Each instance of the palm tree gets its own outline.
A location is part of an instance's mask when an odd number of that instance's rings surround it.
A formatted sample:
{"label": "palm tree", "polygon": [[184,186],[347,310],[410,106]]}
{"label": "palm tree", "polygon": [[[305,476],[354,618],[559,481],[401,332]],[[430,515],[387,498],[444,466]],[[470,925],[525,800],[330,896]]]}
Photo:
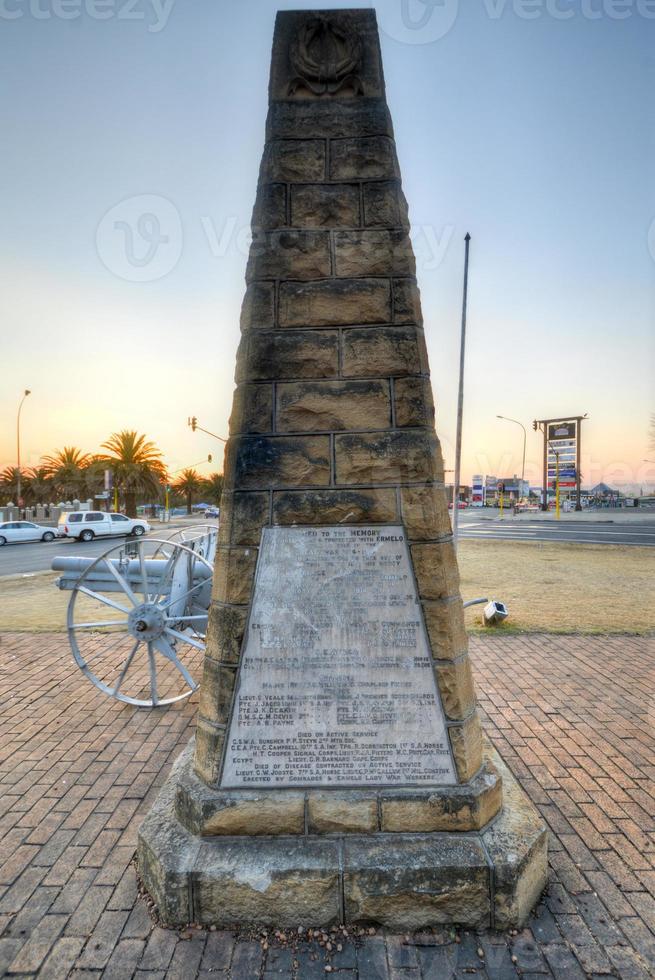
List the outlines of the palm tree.
{"label": "palm tree", "polygon": [[[18,467],[8,466],[0,473],[0,490],[7,503],[12,502],[17,503],[18,476],[19,472]],[[26,475],[21,468],[21,484],[22,488],[21,493],[27,493],[28,489]]]}
{"label": "palm tree", "polygon": [[205,482],[201,476],[195,469],[190,468],[183,470],[177,480],[173,485],[173,489],[178,493],[182,494],[186,499],[187,514],[191,515],[194,496],[198,495],[203,489]]}
{"label": "palm tree", "polygon": [[42,464],[52,482],[56,495],[65,500],[80,499],[83,494],[85,481],[85,470],[92,458],[75,447],[64,447],[64,449],[56,451],[53,455],[43,457]]}
{"label": "palm tree", "polygon": [[27,494],[31,503],[39,504],[48,503],[52,493],[52,482],[47,467],[43,465],[29,469],[22,476],[22,482],[28,481]]}
{"label": "palm tree", "polygon": [[216,473],[218,472],[209,474],[205,480],[205,488],[210,499],[219,507],[224,483],[224,477],[222,473]]}
{"label": "palm tree", "polygon": [[161,497],[162,484],[166,478],[166,470],[162,460],[162,455],[153,443],[133,430],[124,430],[114,434],[101,446],[109,452],[98,458],[109,468],[113,470],[115,485],[124,496],[126,513],[131,517],[136,516],[137,497],[152,499]]}

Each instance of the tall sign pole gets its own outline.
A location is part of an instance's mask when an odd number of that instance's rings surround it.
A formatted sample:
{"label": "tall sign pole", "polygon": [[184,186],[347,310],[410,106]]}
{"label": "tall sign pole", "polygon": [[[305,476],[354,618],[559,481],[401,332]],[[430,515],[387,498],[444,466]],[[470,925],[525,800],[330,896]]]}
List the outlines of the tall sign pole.
{"label": "tall sign pole", "polygon": [[461,455],[463,412],[464,378],[466,326],[468,283],[469,249],[471,236],[468,232],[465,237],[465,250],[461,333],[457,421],[453,496],[453,511],[452,524],[454,545],[457,546],[458,534],[458,509],[461,463]]}

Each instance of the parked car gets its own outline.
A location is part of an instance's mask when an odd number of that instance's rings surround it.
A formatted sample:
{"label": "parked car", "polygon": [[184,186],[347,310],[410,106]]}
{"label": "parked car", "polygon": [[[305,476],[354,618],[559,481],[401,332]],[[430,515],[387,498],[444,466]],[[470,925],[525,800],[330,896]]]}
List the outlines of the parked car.
{"label": "parked car", "polygon": [[27,521],[7,521],[0,524],[0,546],[10,543],[15,543],[33,541],[41,541],[50,542],[57,536],[57,532],[55,528],[41,525]]}
{"label": "parked car", "polygon": [[84,541],[92,541],[95,537],[106,536],[119,536],[132,535],[136,537],[143,535],[151,529],[149,524],[144,519],[132,519],[120,513],[109,513],[93,511],[83,512],[66,512],[59,517],[58,528],[61,535]]}
{"label": "parked car", "polygon": [[208,507],[204,512],[204,516],[207,518],[214,518],[214,519],[219,517],[219,508],[215,507]]}

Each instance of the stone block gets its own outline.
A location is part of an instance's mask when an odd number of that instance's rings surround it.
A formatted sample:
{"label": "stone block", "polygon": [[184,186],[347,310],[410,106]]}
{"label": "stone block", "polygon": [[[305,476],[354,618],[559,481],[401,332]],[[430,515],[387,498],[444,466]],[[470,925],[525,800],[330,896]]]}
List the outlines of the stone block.
{"label": "stone block", "polygon": [[374,489],[343,490],[334,489],[278,492],[273,494],[273,523],[282,525],[297,524],[322,524],[331,525],[343,523],[393,523],[397,518],[395,489]]}
{"label": "stone block", "polygon": [[468,640],[465,627],[463,609],[461,597],[457,596],[451,599],[422,603],[423,612],[433,657],[437,659],[448,660],[454,659],[467,651],[468,647]]}
{"label": "stone block", "polygon": [[262,230],[269,230],[284,227],[288,224],[287,217],[286,184],[259,184],[252,219],[252,228],[254,233]]}
{"label": "stone block", "polygon": [[252,328],[263,329],[274,328],[274,284],[270,282],[253,282],[247,286],[242,306],[240,322],[241,330],[245,331]]}
{"label": "stone block", "polygon": [[229,431],[231,435],[242,434],[255,434],[271,432],[273,425],[273,384],[239,384],[235,390],[233,396],[232,410],[229,422]]}
{"label": "stone block", "polygon": [[459,574],[454,547],[452,541],[429,543],[419,543],[411,545],[411,554],[420,597],[424,599],[441,599],[459,594]]}
{"label": "stone block", "polygon": [[502,780],[495,767],[489,760],[485,760],[484,766],[470,783],[453,786],[411,790],[407,789],[383,790],[380,794],[381,832],[402,833],[470,832],[483,828],[496,816],[502,805]]}
{"label": "stone block", "polygon": [[171,925],[186,925],[193,917],[193,907],[191,877],[200,848],[200,840],[187,833],[174,817],[174,803],[176,787],[176,775],[188,757],[183,755],[175,763],[170,778],[161,790],[139,829],[137,856],[139,874],[150,895],[154,898],[162,921]]}
{"label": "stone block", "polygon": [[221,508],[218,540],[220,544],[247,545],[259,546],[261,534],[261,527],[268,522],[270,501],[268,492],[240,492],[224,491],[221,500]]}
{"label": "stone block", "polygon": [[285,282],[280,285],[279,298],[279,323],[281,327],[310,326],[325,326],[370,323],[388,323],[391,317],[390,288],[388,281],[377,279],[343,280],[307,283],[299,282]]}
{"label": "stone block", "polygon": [[395,483],[433,479],[434,436],[427,430],[409,431],[411,430],[369,434],[344,434],[335,436],[336,468],[336,479],[338,484]]}
{"label": "stone block", "polygon": [[248,602],[257,558],[257,549],[219,546],[216,553],[215,570],[212,592],[212,600],[228,604],[244,604]]}
{"label": "stone block", "polygon": [[238,372],[242,379],[261,380],[337,377],[338,372],[338,335],[336,331],[299,331],[256,332],[248,336],[238,359]]}
{"label": "stone block", "polygon": [[253,236],[246,273],[247,281],[266,278],[308,280],[329,276],[331,272],[331,262],[328,231],[300,231],[294,230],[259,232]]}
{"label": "stone block", "polygon": [[346,921],[376,923],[391,930],[412,931],[444,923],[455,923],[472,928],[489,925],[489,872],[483,847],[472,837],[404,835],[398,838],[345,837],[344,842],[344,865],[343,882]]}
{"label": "stone block", "polygon": [[261,793],[219,794],[220,806],[215,806],[213,813],[204,820],[202,836],[223,835],[237,836],[242,835],[258,836],[263,835],[304,834],[304,814],[305,802],[303,793],[265,791]]}
{"label": "stone block", "polygon": [[291,226],[303,228],[320,228],[357,227],[360,223],[360,202],[359,189],[356,184],[320,184],[318,185],[299,185],[291,187]]}
{"label": "stone block", "polygon": [[416,327],[389,327],[373,330],[362,328],[354,328],[343,331],[342,344],[342,374],[347,377],[367,377],[398,376],[410,374],[419,374],[421,370],[421,360]]}
{"label": "stone block", "polygon": [[[451,536],[451,526],[446,497],[446,491],[442,487],[433,485],[414,487],[400,487],[402,518],[409,540],[430,540]],[[440,459],[437,464],[441,470]],[[396,381],[394,385],[398,385],[400,381]]]}
{"label": "stone block", "polygon": [[178,820],[187,831],[199,836],[217,836],[305,834],[305,792],[242,790],[234,790],[208,787],[193,770],[191,764],[194,738],[183,752],[184,761],[176,774],[175,813]]}
{"label": "stone block", "polygon": [[342,833],[375,833],[378,828],[378,804],[376,794],[354,791],[341,792],[329,791],[324,793],[310,792],[308,796],[308,833],[313,834]]}
{"label": "stone block", "polygon": [[286,384],[282,383],[277,386],[276,432],[324,431],[347,429],[379,429],[389,427],[391,419],[389,384],[385,381],[306,381]]}
{"label": "stone block", "polygon": [[405,230],[391,230],[373,229],[358,231],[337,231],[334,235],[335,259],[335,271],[337,276],[342,277],[401,275],[413,275],[415,271],[415,263],[411,243]]}
{"label": "stone block", "polygon": [[476,697],[468,653],[456,661],[438,665],[435,669],[443,707],[447,717],[453,720],[460,720],[468,716],[476,705]]}
{"label": "stone block", "polygon": [[431,384],[429,378],[423,377],[405,377],[397,379],[394,383],[394,394],[395,422],[398,427],[410,427],[419,426],[434,427],[435,411]]}
{"label": "stone block", "polygon": [[220,775],[220,768],[225,740],[225,727],[218,727],[199,715],[197,720],[195,738],[194,768],[196,773],[209,785],[215,784]]}
{"label": "stone block", "polygon": [[203,675],[200,690],[200,700],[199,709],[200,713],[205,719],[218,725],[227,725],[230,715],[232,699],[235,684],[237,667],[220,664],[207,655],[204,660]]}
{"label": "stone block", "polygon": [[461,782],[468,782],[478,771],[482,763],[482,732],[478,716],[475,712],[464,723],[449,725],[448,730],[454,760],[457,768],[458,776]]}
{"label": "stone block", "polygon": [[392,181],[366,182],[362,186],[364,218],[363,223],[369,227],[387,227],[409,229],[408,207],[398,179]]}
{"label": "stone block", "polygon": [[288,436],[264,437],[246,436],[234,441],[234,446],[230,445],[229,451],[234,453],[235,485],[245,489],[256,489],[315,486],[326,486],[330,484],[331,467],[330,436]]}
{"label": "stone block", "polygon": [[422,326],[422,318],[419,289],[414,279],[395,279],[393,283],[394,315],[394,323],[414,323]]}
{"label": "stone block", "polygon": [[386,103],[381,100],[360,97],[352,100],[288,101],[270,103],[266,126],[266,139],[326,138],[379,135],[393,137],[392,121]]}
{"label": "stone block", "polygon": [[318,922],[330,925],[339,921],[339,867],[337,842],[324,838],[265,838],[223,838],[219,846],[208,841],[202,843],[196,863],[194,898],[198,912],[196,920],[202,924],[231,925],[245,923],[283,928],[314,925]]}
{"label": "stone block", "polygon": [[494,760],[503,779],[504,804],[502,817],[483,832],[482,838],[494,868],[494,896],[493,921],[495,929],[521,928],[526,922],[548,881],[548,859],[547,855],[548,833],[546,825],[529,799],[498,754],[494,752]]}
{"label": "stone block", "polygon": [[275,141],[268,143],[265,149],[260,174],[260,182],[306,182],[321,181],[325,179],[325,140],[303,140],[293,140]]}
{"label": "stone block", "polygon": [[221,662],[235,665],[239,662],[241,647],[247,619],[247,607],[212,603],[209,610],[207,640],[207,648],[211,650],[213,656],[218,658]]}
{"label": "stone block", "polygon": [[[334,94],[338,106],[349,103],[351,96],[384,99],[384,89],[378,33],[374,11],[365,9],[332,9],[321,13],[321,20],[314,18],[309,21],[307,11],[284,10],[277,13],[275,25],[269,89],[270,102],[292,100],[304,101],[311,100],[311,105]],[[324,50],[351,53],[348,44],[357,40],[353,78],[343,80],[344,84],[328,90],[322,74],[330,68],[322,63]],[[308,58],[316,65],[313,79],[308,79],[302,69]],[[293,55],[299,51],[301,41],[306,47],[306,57],[299,62]]]}
{"label": "stone block", "polygon": [[400,177],[394,141],[384,135],[360,138],[335,139],[330,142],[330,180],[370,179],[390,179]]}

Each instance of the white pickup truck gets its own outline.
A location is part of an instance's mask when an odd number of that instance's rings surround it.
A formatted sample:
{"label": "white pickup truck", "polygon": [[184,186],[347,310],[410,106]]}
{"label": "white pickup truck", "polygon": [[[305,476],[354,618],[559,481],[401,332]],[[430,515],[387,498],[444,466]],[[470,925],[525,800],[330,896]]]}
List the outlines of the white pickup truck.
{"label": "white pickup truck", "polygon": [[136,537],[141,536],[150,530],[150,526],[146,521],[139,519],[132,519],[120,513],[110,513],[94,511],[62,513],[58,521],[58,536],[75,538],[82,541],[92,541],[95,537],[108,536],[120,536],[131,535]]}

